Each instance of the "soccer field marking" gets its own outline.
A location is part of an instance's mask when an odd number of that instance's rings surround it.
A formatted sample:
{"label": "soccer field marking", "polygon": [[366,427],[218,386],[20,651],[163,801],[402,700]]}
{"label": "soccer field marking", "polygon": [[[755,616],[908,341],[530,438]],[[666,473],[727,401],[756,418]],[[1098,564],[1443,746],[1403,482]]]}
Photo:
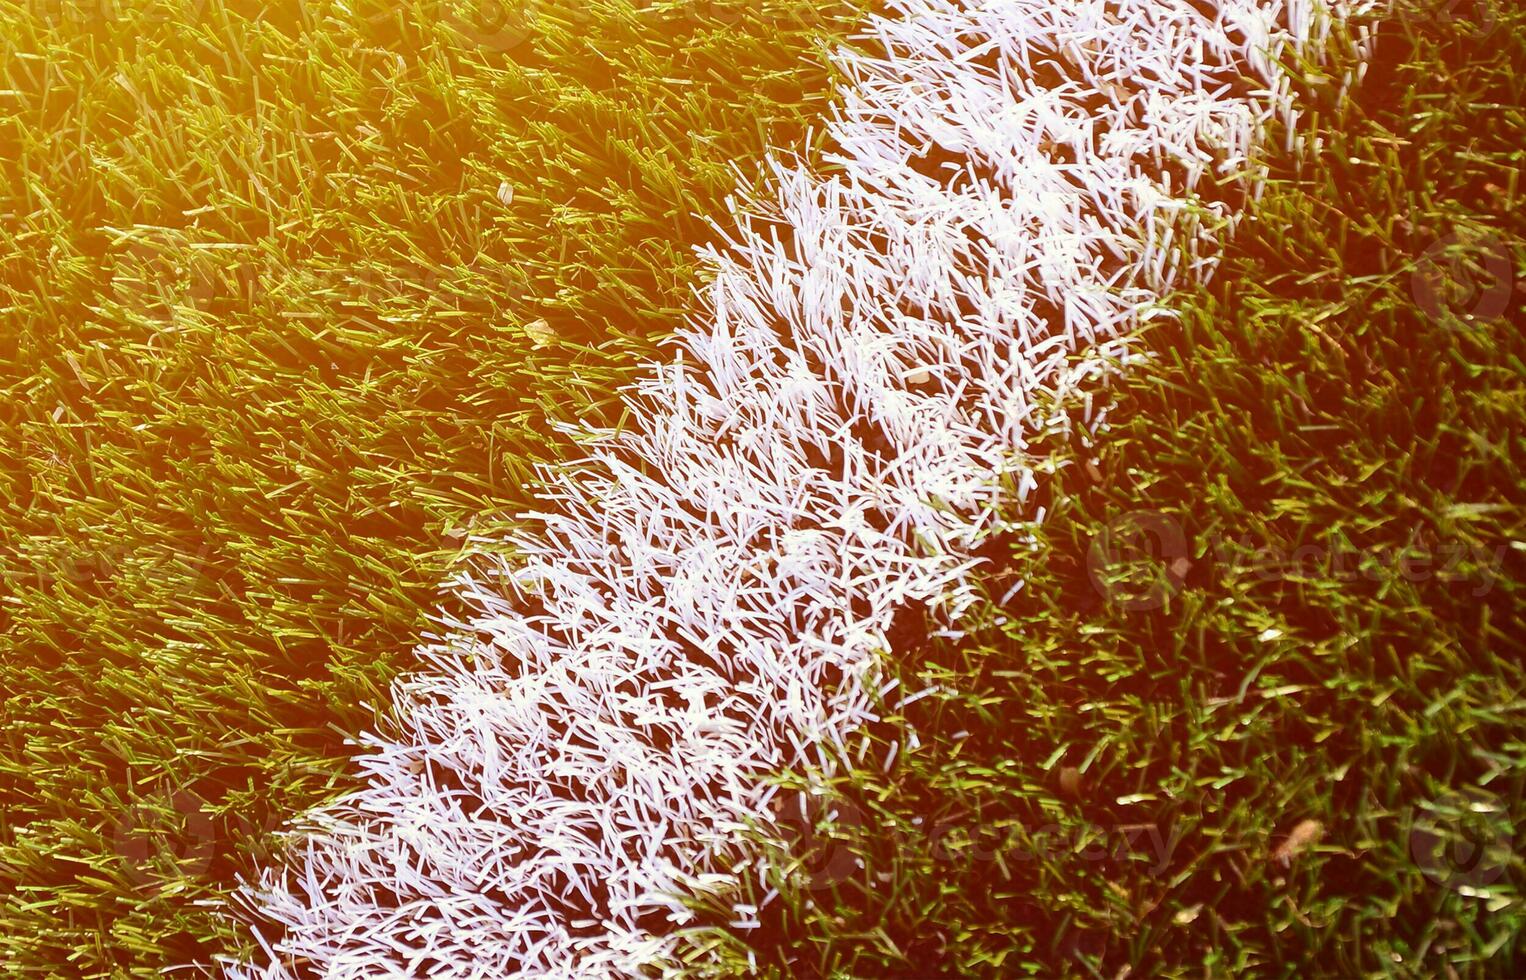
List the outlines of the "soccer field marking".
{"label": "soccer field marking", "polygon": [[[390,730],[365,738],[364,788],[311,818],[312,830],[250,896],[267,960],[234,976],[389,976],[630,975],[645,966],[677,968],[690,895],[732,896],[760,859],[743,831],[777,811],[770,773],[832,765],[877,708],[880,652],[894,612],[907,603],[935,603],[953,615],[971,599],[971,557],[999,502],[1037,486],[1021,455],[1031,436],[1055,424],[1045,408],[1128,354],[1127,336],[1183,276],[1206,275],[1238,194],[1253,191],[1267,132],[1298,121],[1286,59],[1323,50],[1350,4],[1331,11],[1306,0],[1222,3],[1212,19],[1186,0],[1117,3],[1002,0],[971,7],[917,0],[869,22],[866,43],[837,57],[846,81],[822,172],[777,162],[757,195],[740,197],[710,261],[700,319],[678,337],[678,353],[630,391],[626,427],[582,434],[586,456],[556,469],[543,504],[513,541],[521,560],[465,572],[455,586],[474,608],[452,640],[425,649],[430,668],[398,682]],[[758,909],[736,902],[734,928],[753,927]]]}

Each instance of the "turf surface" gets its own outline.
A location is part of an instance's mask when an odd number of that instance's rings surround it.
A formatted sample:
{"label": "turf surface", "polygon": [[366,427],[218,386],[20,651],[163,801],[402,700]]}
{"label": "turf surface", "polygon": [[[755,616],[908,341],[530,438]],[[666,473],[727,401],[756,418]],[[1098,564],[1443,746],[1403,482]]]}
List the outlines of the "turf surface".
{"label": "turf surface", "polygon": [[229,949],[228,929],[202,902],[222,896],[278,822],[342,789],[347,737],[364,728],[440,602],[436,590],[472,522],[522,505],[532,463],[558,454],[549,419],[611,421],[612,389],[687,310],[698,245],[738,178],[756,172],[766,146],[803,146],[832,89],[820,50],[858,21],[850,4],[766,0],[660,3],[549,0],[529,6],[211,0],[0,0],[0,501],[0,973],[95,977],[147,973]]}
{"label": "turf surface", "polygon": [[[365,727],[426,621],[470,518],[520,504],[530,462],[559,452],[546,418],[609,417],[610,389],[685,309],[693,244],[735,181],[727,166],[800,141],[829,89],[813,46],[855,18],[802,3],[539,4],[529,25],[444,6],[2,2],[0,98],[0,428],[0,969],[9,974],[113,977],[206,958],[233,938],[208,909],[278,821],[342,787],[346,736]],[[962,642],[918,643],[915,619],[896,637],[908,690],[944,686],[905,710],[922,740],[838,786],[838,839],[806,832],[762,954],[784,976],[1009,975],[1015,972],[1498,975],[1521,972],[1521,722],[1523,322],[1520,188],[1525,19],[1499,6],[1409,17],[1384,45],[1355,105],[1321,112],[1324,149],[1277,178],[1210,288],[1180,299],[1181,318],[1145,336],[1158,361],[1121,379],[1108,431],[1056,446],[1049,519],[1027,541],[994,543],[991,597]],[[1451,833],[1480,846],[1448,851]]]}
{"label": "turf surface", "polygon": [[750,945],[773,976],[1521,976],[1525,970],[1526,801],[1526,646],[1526,446],[1526,230],[1520,179],[1526,134],[1526,14],[1497,7],[1438,17],[1433,9],[1390,23],[1354,105],[1336,105],[1332,85],[1312,78],[1305,128],[1324,143],[1290,159],[1243,225],[1214,283],[1171,300],[1181,315],[1144,333],[1155,360],[1120,377],[1106,430],[1050,443],[1047,521],[991,543],[988,595],[963,640],[919,641],[915,616],[893,640],[904,693],[940,688],[901,710],[921,745],[892,723],[852,773],[818,795],[773,883],[783,890],[763,941],[719,928],[695,938],[733,951],[738,972]]}

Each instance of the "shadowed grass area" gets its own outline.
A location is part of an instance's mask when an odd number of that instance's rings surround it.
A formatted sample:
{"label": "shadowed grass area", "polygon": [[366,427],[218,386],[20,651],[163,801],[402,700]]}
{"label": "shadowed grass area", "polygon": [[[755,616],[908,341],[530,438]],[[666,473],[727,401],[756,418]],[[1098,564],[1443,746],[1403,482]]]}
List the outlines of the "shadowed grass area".
{"label": "shadowed grass area", "polygon": [[[773,883],[783,889],[763,941],[745,936],[774,976],[907,977],[1047,975],[1514,976],[1526,972],[1526,837],[1526,639],[1526,477],[1521,468],[1526,417],[1526,230],[1520,181],[1526,134],[1526,13],[1498,6],[1489,23],[1427,11],[1383,25],[1378,55],[1354,104],[1335,105],[1332,86],[1310,79],[1319,118],[1305,122],[1324,142],[1289,162],[1241,227],[1213,284],[1172,299],[1180,317],[1145,332],[1154,360],[1121,375],[1105,430],[1052,445],[1046,520],[992,544],[988,594],[957,640],[894,636],[903,694],[938,688],[898,711],[850,775],[816,796]],[[903,718],[917,739],[895,745]]]}
{"label": "shadowed grass area", "polygon": [[831,80],[819,52],[859,19],[853,5],[773,0],[658,3],[547,0],[523,7],[463,2],[247,3],[240,0],[0,0],[0,536],[0,965],[4,972],[96,977],[149,972],[226,949],[228,930],[199,902],[222,895],[271,827],[342,788],[347,737],[364,728],[440,602],[436,590],[472,521],[522,506],[532,463],[559,452],[551,420],[612,421],[613,389],[686,311],[705,219],[771,146],[800,146],[825,111]]}

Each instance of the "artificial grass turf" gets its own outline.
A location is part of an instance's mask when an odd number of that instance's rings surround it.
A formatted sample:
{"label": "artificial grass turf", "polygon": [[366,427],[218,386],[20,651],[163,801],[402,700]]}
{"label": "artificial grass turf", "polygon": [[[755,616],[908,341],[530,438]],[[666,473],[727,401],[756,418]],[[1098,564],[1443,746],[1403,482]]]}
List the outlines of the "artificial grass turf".
{"label": "artificial grass turf", "polygon": [[1241,226],[1213,283],[1171,299],[1179,315],[1143,333],[1154,359],[1117,376],[1106,428],[1092,436],[1077,405],[1075,435],[1050,439],[1039,485],[1049,516],[990,543],[986,602],[971,612],[964,639],[920,640],[915,616],[892,640],[902,693],[938,689],[897,711],[851,771],[821,788],[769,885],[781,888],[760,935],[713,927],[695,942],[736,954],[718,973],[740,972],[749,949],[771,976],[891,977],[1053,975],[1520,976],[1526,969],[1523,847],[1526,572],[1526,485],[1520,464],[1526,409],[1521,165],[1526,141],[1526,12],[1495,7],[1440,17],[1424,10],[1382,25],[1377,55],[1353,104],[1336,105],[1333,85],[1312,76],[1306,103],[1320,108],[1299,128],[1324,142],[1290,158]]}
{"label": "artificial grass turf", "polygon": [[781,0],[717,0],[713,3],[547,2],[530,5],[145,2],[101,4],[0,2],[0,316],[0,957],[6,974],[101,976],[146,973],[231,949],[230,929],[203,903],[222,897],[276,824],[342,789],[349,747],[441,604],[437,589],[471,524],[523,506],[531,463],[565,450],[549,420],[613,421],[613,389],[684,314],[707,217],[771,146],[803,146],[832,89],[819,45],[837,40],[860,16],[851,5]]}

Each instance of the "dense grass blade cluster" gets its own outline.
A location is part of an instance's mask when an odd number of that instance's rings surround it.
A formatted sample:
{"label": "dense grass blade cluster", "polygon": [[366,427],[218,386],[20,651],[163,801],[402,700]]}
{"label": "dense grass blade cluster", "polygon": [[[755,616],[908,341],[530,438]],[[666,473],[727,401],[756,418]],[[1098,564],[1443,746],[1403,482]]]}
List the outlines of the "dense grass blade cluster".
{"label": "dense grass blade cluster", "polygon": [[1278,159],[1207,286],[1183,285],[1139,337],[1150,358],[1111,378],[1106,425],[1093,431],[1085,398],[1057,406],[1078,423],[1033,447],[1050,468],[1026,505],[1012,498],[960,638],[932,638],[911,618],[891,664],[902,689],[920,693],[886,714],[862,759],[812,785],[813,801],[755,894],[782,892],[763,914],[768,940],[715,928],[706,938],[728,951],[723,976],[812,977],[1046,976],[1509,977],[1526,975],[1526,698],[1526,223],[1521,166],[1526,125],[1526,8],[1470,4],[1445,16],[1418,2],[1380,25],[1364,82],[1345,99],[1328,71],[1300,75],[1304,149]]}
{"label": "dense grass blade cluster", "polygon": [[517,557],[464,575],[457,591],[472,608],[453,638],[426,651],[434,666],[395,687],[395,711],[362,760],[367,785],[316,816],[285,867],[271,868],[255,896],[267,958],[239,975],[605,975],[673,964],[695,895],[729,902],[737,930],[759,926],[760,902],[738,901],[742,872],[760,858],[741,831],[768,818],[776,796],[765,776],[805,766],[828,767],[872,718],[883,693],[876,661],[897,608],[923,601],[958,610],[971,598],[964,574],[1007,487],[1023,499],[1036,485],[1022,449],[1051,423],[1040,408],[1076,389],[1178,277],[1205,272],[1237,191],[1260,172],[1257,147],[1274,120],[1290,128],[1296,99],[1282,63],[1301,49],[1319,52],[1345,10],[1308,3],[998,0],[968,6],[917,0],[871,22],[871,44],[838,60],[848,80],[829,133],[831,174],[779,164],[766,191],[739,202],[730,239],[714,252],[702,320],[629,396],[623,426],[584,432],[585,457],[556,471],[545,503],[510,540]]}
{"label": "dense grass blade cluster", "polygon": [[149,974],[229,948],[228,928],[211,909],[281,821],[347,789],[348,738],[367,726],[430,621],[466,534],[526,505],[532,464],[567,452],[550,421],[618,420],[616,390],[684,319],[708,225],[742,174],[756,177],[767,145],[805,143],[832,90],[820,47],[835,45],[861,17],[850,5],[812,0],[716,0],[702,3],[534,0],[529,23],[498,19],[526,5],[485,1],[0,0],[0,696],[0,974],[96,977]]}

